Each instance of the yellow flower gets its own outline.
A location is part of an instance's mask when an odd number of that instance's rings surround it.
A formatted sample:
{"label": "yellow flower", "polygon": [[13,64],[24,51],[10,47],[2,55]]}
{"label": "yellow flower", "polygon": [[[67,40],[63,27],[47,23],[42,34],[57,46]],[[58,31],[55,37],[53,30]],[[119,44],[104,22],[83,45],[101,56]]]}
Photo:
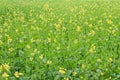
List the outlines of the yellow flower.
{"label": "yellow flower", "polygon": [[59,73],[64,74],[66,73],[66,69],[64,68],[60,68],[59,71]]}
{"label": "yellow flower", "polygon": [[45,63],[49,65],[52,64],[52,61],[49,60]]}
{"label": "yellow flower", "polygon": [[15,32],[18,33],[18,29],[16,29]]}
{"label": "yellow flower", "polygon": [[78,73],[74,71],[73,73],[72,71],[72,76],[76,76],[77,74]]}
{"label": "yellow flower", "polygon": [[69,80],[69,78],[65,78],[62,80]]}
{"label": "yellow flower", "polygon": [[94,46],[93,44],[89,50],[90,53],[92,53],[96,52],[96,49],[95,44]]}
{"label": "yellow flower", "polygon": [[113,30],[111,32],[112,34],[116,34],[114,33],[117,31]]}
{"label": "yellow flower", "polygon": [[101,58],[100,60],[98,57],[97,62],[101,62]]}
{"label": "yellow flower", "polygon": [[17,70],[14,74],[15,77],[18,78],[23,75],[23,73],[19,73]]}
{"label": "yellow flower", "polygon": [[42,61],[43,58],[43,55],[42,53],[39,57]]}
{"label": "yellow flower", "polygon": [[30,57],[30,61],[33,61],[33,57]]}
{"label": "yellow flower", "polygon": [[108,24],[113,24],[112,20],[106,19],[108,20],[106,20]]}
{"label": "yellow flower", "polygon": [[85,68],[85,66],[86,65],[82,64],[82,68]]}
{"label": "yellow flower", "polygon": [[94,26],[92,24],[88,24],[88,27],[92,28],[90,27]]}
{"label": "yellow flower", "polygon": [[3,68],[7,71],[11,70],[10,69],[10,68],[9,64],[5,64],[7,63],[3,64],[2,63]]}
{"label": "yellow flower", "polygon": [[77,26],[77,30],[75,31],[80,32],[81,28],[80,30],[80,26]]}
{"label": "yellow flower", "polygon": [[5,71],[2,75],[3,79],[4,78],[10,77],[9,76]]}
{"label": "yellow flower", "polygon": [[57,30],[58,29],[60,28],[60,24],[56,24],[55,22],[55,26]]}
{"label": "yellow flower", "polygon": [[9,37],[7,42],[10,43],[12,42],[12,38]]}
{"label": "yellow flower", "polygon": [[83,79],[83,76],[79,76],[80,79]]}
{"label": "yellow flower", "polygon": [[51,38],[47,38],[49,44],[51,42]]}
{"label": "yellow flower", "polygon": [[31,48],[30,45],[27,45],[26,48],[29,49]]}
{"label": "yellow flower", "polygon": [[30,39],[31,43],[35,42],[36,41],[32,38]]}
{"label": "yellow flower", "polygon": [[8,49],[10,53],[11,52],[14,50],[14,49],[12,47]]}
{"label": "yellow flower", "polygon": [[39,18],[43,20],[44,20],[44,16],[40,14]]}
{"label": "yellow flower", "polygon": [[38,48],[34,49],[34,53],[38,51],[37,49]]}
{"label": "yellow flower", "polygon": [[88,35],[90,36],[94,36],[95,35],[95,31],[93,30],[91,30]]}
{"label": "yellow flower", "polygon": [[111,58],[107,59],[110,61],[108,62],[113,62],[113,59]]}
{"label": "yellow flower", "polygon": [[99,74],[103,76],[105,74],[102,72]]}

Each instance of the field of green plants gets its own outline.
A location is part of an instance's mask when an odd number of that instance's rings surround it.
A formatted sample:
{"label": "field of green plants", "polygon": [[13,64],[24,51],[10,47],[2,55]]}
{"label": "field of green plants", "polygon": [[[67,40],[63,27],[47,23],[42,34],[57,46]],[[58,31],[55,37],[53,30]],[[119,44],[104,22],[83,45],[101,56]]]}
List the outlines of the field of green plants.
{"label": "field of green plants", "polygon": [[0,80],[120,80],[120,0],[0,0]]}

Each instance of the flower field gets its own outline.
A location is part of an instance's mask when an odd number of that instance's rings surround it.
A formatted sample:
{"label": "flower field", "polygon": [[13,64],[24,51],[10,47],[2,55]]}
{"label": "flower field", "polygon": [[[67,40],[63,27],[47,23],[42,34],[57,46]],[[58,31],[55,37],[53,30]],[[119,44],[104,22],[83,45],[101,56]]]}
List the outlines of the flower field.
{"label": "flower field", "polygon": [[0,80],[120,80],[120,0],[0,0]]}

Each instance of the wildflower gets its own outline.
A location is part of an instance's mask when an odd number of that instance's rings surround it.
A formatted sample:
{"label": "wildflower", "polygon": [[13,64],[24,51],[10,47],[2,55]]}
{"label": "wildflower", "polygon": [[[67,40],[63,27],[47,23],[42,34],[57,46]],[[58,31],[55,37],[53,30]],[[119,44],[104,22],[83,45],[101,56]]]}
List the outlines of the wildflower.
{"label": "wildflower", "polygon": [[5,64],[7,63],[3,64],[2,63],[3,68],[7,71],[11,70],[10,69],[10,68],[9,64]]}
{"label": "wildflower", "polygon": [[69,46],[65,47],[68,49],[71,47]]}
{"label": "wildflower", "polygon": [[107,59],[110,61],[108,62],[113,62],[113,59],[111,58]]}
{"label": "wildflower", "polygon": [[11,52],[14,50],[14,49],[12,47],[8,49],[10,53]]}
{"label": "wildflower", "polygon": [[18,78],[23,75],[23,73],[19,73],[17,70],[14,74],[15,77]]}
{"label": "wildflower", "polygon": [[30,45],[27,45],[26,48],[29,49],[30,49]]}
{"label": "wildflower", "polygon": [[43,20],[44,20],[44,17],[41,13],[39,17],[39,18]]}
{"label": "wildflower", "polygon": [[91,21],[95,19],[94,18],[90,18]]}
{"label": "wildflower", "polygon": [[80,30],[80,26],[77,26],[77,30],[75,31],[80,32],[81,28]]}
{"label": "wildflower", "polygon": [[80,79],[83,79],[83,76],[79,76]]}
{"label": "wildflower", "polygon": [[99,74],[103,76],[105,74],[102,72]]}
{"label": "wildflower", "polygon": [[92,28],[90,27],[94,26],[92,24],[88,24],[88,27]]}
{"label": "wildflower", "polygon": [[60,24],[55,24],[56,29],[59,29],[60,28]]}
{"label": "wildflower", "polygon": [[66,69],[64,68],[60,68],[59,71],[59,73],[64,74],[66,73]]}
{"label": "wildflower", "polygon": [[112,34],[116,34],[114,33],[117,31],[113,30],[111,32]]}
{"label": "wildflower", "polygon": [[51,42],[51,38],[47,38],[49,44]]}
{"label": "wildflower", "polygon": [[18,33],[18,29],[16,29],[15,32]]}
{"label": "wildflower", "polygon": [[35,49],[34,50],[33,52],[37,52],[39,50]]}
{"label": "wildflower", "polygon": [[113,24],[112,20],[106,19],[108,20],[106,20],[108,24]]}
{"label": "wildflower", "polygon": [[30,57],[30,61],[33,61],[33,57]]}
{"label": "wildflower", "polygon": [[86,65],[82,64],[82,68],[85,68],[85,66]]}
{"label": "wildflower", "polygon": [[30,39],[31,43],[35,42],[36,41],[32,38]]}
{"label": "wildflower", "polygon": [[65,78],[62,80],[69,80],[69,78]]}
{"label": "wildflower", "polygon": [[95,35],[95,31],[93,30],[92,29],[88,35],[90,36],[94,36]]}
{"label": "wildflower", "polygon": [[42,61],[43,58],[43,55],[42,53],[39,57]]}
{"label": "wildflower", "polygon": [[45,63],[49,65],[53,62],[49,60]]}
{"label": "wildflower", "polygon": [[94,49],[96,49],[95,45],[92,45],[90,49],[89,50],[90,53],[93,53],[97,51]]}
{"label": "wildflower", "polygon": [[2,75],[3,78],[8,78],[9,76],[5,71]]}
{"label": "wildflower", "polygon": [[10,43],[12,42],[12,38],[9,37],[7,42]]}
{"label": "wildflower", "polygon": [[78,73],[74,71],[72,74],[72,76],[76,76],[77,74]]}
{"label": "wildflower", "polygon": [[101,62],[101,59],[97,59],[97,62]]}

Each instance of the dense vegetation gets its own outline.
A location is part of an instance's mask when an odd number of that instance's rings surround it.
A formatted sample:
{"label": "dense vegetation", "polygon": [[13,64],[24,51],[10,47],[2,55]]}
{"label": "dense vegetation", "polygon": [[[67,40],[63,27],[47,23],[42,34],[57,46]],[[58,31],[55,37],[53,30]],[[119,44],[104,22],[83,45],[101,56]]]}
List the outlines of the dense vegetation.
{"label": "dense vegetation", "polygon": [[120,80],[120,0],[0,0],[0,80]]}

